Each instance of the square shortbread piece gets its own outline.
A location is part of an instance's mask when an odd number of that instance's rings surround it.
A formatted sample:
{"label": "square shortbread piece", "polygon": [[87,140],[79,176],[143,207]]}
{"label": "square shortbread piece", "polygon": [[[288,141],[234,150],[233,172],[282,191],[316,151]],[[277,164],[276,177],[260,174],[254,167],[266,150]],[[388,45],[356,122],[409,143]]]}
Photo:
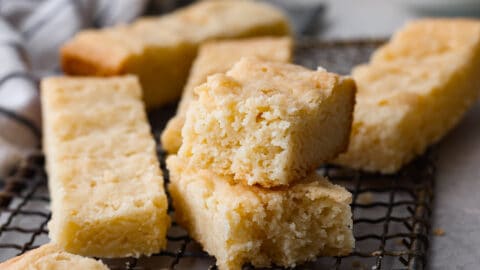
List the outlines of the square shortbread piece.
{"label": "square shortbread piece", "polygon": [[232,180],[243,182],[249,185],[257,184],[268,187],[287,185],[296,180],[302,179],[310,172],[326,160],[335,156],[346,149],[350,132],[355,91],[355,85],[352,79],[329,73],[322,69],[315,71],[291,64],[265,61],[251,58],[244,58],[225,74],[217,74],[209,77],[208,81],[195,89],[198,98],[191,102],[182,133],[183,142],[178,154],[188,160],[190,166],[209,169],[218,174],[230,175]]}
{"label": "square shortbread piece", "polygon": [[238,61],[243,57],[250,56],[265,60],[284,62],[290,62],[292,53],[292,39],[288,37],[271,38],[271,37],[238,40],[214,41],[206,43],[200,47],[198,55],[194,62],[186,85],[183,92],[181,101],[179,103],[176,116],[171,119],[164,130],[161,137],[162,146],[168,153],[172,154],[177,152],[181,144],[181,130],[185,121],[185,115],[191,101],[194,97],[194,88],[202,83],[206,82],[208,76],[218,73],[223,73],[227,71]]}
{"label": "square shortbread piece", "polygon": [[144,92],[144,99],[148,107],[158,106],[175,100],[180,96],[192,62],[195,57],[198,45],[208,40],[230,38],[238,38],[258,36],[281,36],[290,34],[288,20],[282,12],[273,6],[255,1],[235,0],[223,1],[202,1],[164,16],[140,19],[129,25],[96,30],[83,31],[78,34],[70,41],[64,45],[61,51],[61,58],[63,70],[66,74],[79,75],[110,76],[124,74],[134,74],[138,76]]}
{"label": "square shortbread piece", "polygon": [[444,135],[456,125],[465,113],[477,99],[480,88],[480,21],[461,19],[425,19],[409,23],[393,37],[391,41],[374,53],[369,64],[354,68],[353,75],[358,87],[358,91],[351,137],[348,151],[336,160],[338,164],[369,171],[379,171],[385,173],[394,173],[418,155],[422,154],[428,146],[439,141]]}
{"label": "square shortbread piece", "polygon": [[251,263],[257,267],[267,267],[273,264],[286,267],[313,260],[318,256],[340,256],[349,254],[353,250],[354,242],[352,231],[351,194],[343,188],[332,184],[314,172],[305,179],[287,188],[267,189],[255,186],[247,186],[240,184],[232,184],[228,177],[216,175],[207,170],[187,169],[184,162],[174,154],[167,159],[167,164],[170,174],[169,190],[173,201],[176,221],[185,228],[194,239],[199,242],[208,253],[216,257],[219,270],[240,269],[245,263]]}
{"label": "square shortbread piece", "polygon": [[167,213],[167,200],[163,185],[163,179],[156,153],[156,146],[151,134],[144,107],[141,98],[141,90],[137,79],[132,76],[105,79],[57,77],[43,80],[41,90],[44,131],[44,149],[46,156],[49,185],[52,201],[51,205],[52,217],[49,226],[49,236],[54,242],[67,251],[82,255],[100,257],[118,257],[148,255],[158,252],[166,246],[166,233],[170,222]]}
{"label": "square shortbread piece", "polygon": [[0,264],[0,269],[7,270],[108,270],[108,267],[99,261],[89,258],[82,257],[77,255],[71,254],[64,251],[54,244],[50,243],[30,251],[22,255],[13,258]]}

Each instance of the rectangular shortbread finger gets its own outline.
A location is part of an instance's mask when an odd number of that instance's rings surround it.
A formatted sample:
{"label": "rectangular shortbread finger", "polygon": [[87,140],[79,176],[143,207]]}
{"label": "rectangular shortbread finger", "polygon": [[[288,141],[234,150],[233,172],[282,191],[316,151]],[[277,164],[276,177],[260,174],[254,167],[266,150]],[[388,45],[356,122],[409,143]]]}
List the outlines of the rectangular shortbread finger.
{"label": "rectangular shortbread finger", "polygon": [[194,88],[198,98],[192,101],[187,111],[185,124],[182,130],[182,144],[178,153],[193,167],[208,169],[218,174],[231,176],[234,181],[244,182],[249,185],[259,184],[265,187],[284,186],[301,179],[329,158],[333,158],[346,149],[349,137],[354,103],[355,85],[352,79],[327,72],[322,69],[314,71],[293,64],[265,61],[252,58],[243,58],[225,74],[217,74],[209,77],[206,83]]}
{"label": "rectangular shortbread finger", "polygon": [[290,34],[287,18],[276,8],[265,3],[241,0],[227,0],[225,1],[202,1],[164,16],[156,18],[144,18],[126,26],[120,26],[99,30],[90,30],[81,32],[62,47],[61,54],[62,67],[65,73],[73,75],[82,75],[109,76],[123,74],[135,74],[139,77],[144,93],[144,99],[148,107],[157,106],[176,100],[180,95],[198,46],[202,42],[215,39],[252,37],[257,36],[281,36]]}
{"label": "rectangular shortbread finger", "polygon": [[176,153],[181,145],[181,130],[184,124],[185,115],[191,101],[194,97],[194,88],[202,83],[206,82],[207,77],[216,73],[224,73],[243,57],[250,56],[272,61],[287,62],[291,61],[292,49],[292,40],[288,37],[281,37],[277,38],[269,37],[256,38],[237,40],[214,41],[203,44],[199,49],[198,55],[193,63],[187,83],[183,91],[182,98],[178,106],[177,113],[168,123],[162,134],[161,140],[163,148],[171,154]]}
{"label": "rectangular shortbread finger", "polygon": [[219,270],[241,269],[243,264],[250,263],[257,267],[267,267],[273,264],[286,267],[313,260],[318,256],[339,256],[349,254],[353,248],[352,219],[350,206],[351,194],[342,187],[332,184],[328,180],[314,172],[305,179],[287,188],[279,189],[267,189],[239,184],[232,184],[228,177],[216,175],[207,170],[187,169],[183,160],[173,154],[166,160],[170,175],[169,189],[173,202],[176,221],[187,230],[192,237],[201,244],[208,253],[216,257]]}
{"label": "rectangular shortbread finger", "polygon": [[13,258],[0,264],[0,269],[7,270],[31,270],[35,269],[62,270],[108,270],[108,267],[103,264],[102,262],[89,258],[82,257],[78,255],[71,254],[62,250],[57,246],[55,244],[49,243],[28,252],[22,255]]}
{"label": "rectangular shortbread finger", "polygon": [[385,173],[394,173],[418,155],[422,154],[428,146],[439,141],[444,135],[456,125],[467,110],[475,102],[480,91],[480,20],[454,19],[424,19],[409,23],[393,37],[391,41],[374,53],[369,64],[354,68],[353,75],[358,87],[358,91],[351,137],[348,151],[335,161],[339,164],[369,171],[379,171]]}
{"label": "rectangular shortbread finger", "polygon": [[44,131],[44,149],[46,156],[50,191],[52,200],[51,204],[52,216],[49,226],[49,236],[59,247],[76,254],[99,257],[116,257],[148,255],[158,252],[166,246],[166,232],[169,226],[169,218],[167,214],[167,201],[163,186],[163,178],[156,155],[156,147],[150,131],[141,97],[141,90],[137,79],[132,76],[105,79],[95,78],[73,78],[65,77],[49,78],[42,81],[41,90]]}

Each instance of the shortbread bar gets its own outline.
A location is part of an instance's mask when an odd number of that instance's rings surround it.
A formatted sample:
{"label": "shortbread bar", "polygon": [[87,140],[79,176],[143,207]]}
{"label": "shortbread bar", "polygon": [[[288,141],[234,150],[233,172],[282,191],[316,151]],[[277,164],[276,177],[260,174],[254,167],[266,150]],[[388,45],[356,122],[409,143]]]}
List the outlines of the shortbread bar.
{"label": "shortbread bar", "polygon": [[318,256],[339,256],[349,254],[353,248],[352,219],[350,206],[351,194],[342,187],[332,184],[325,178],[314,172],[305,179],[287,188],[271,189],[232,183],[228,177],[216,175],[207,170],[199,170],[185,167],[185,162],[175,155],[171,155],[167,160],[170,177],[169,189],[175,210],[175,219],[182,226],[187,229],[190,235],[203,246],[208,253],[216,257],[219,270],[240,269],[244,263],[250,263],[257,267],[267,267],[271,265],[290,267],[302,262],[313,260]]}
{"label": "shortbread bar", "polygon": [[284,62],[288,62],[291,60],[292,48],[292,39],[288,37],[271,38],[271,37],[238,40],[214,41],[202,45],[191,69],[188,80],[183,92],[181,100],[178,107],[176,116],[171,119],[164,130],[161,137],[162,146],[168,153],[172,154],[177,152],[181,144],[181,130],[184,124],[185,119],[185,115],[191,101],[194,97],[194,93],[193,89],[206,81],[207,77],[216,73],[223,73],[227,71],[238,61],[243,57],[250,56],[265,60]]}
{"label": "shortbread bar", "polygon": [[68,253],[62,250],[54,244],[50,243],[30,251],[20,256],[15,257],[0,264],[0,269],[7,270],[32,270],[36,269],[41,270],[108,270],[108,267],[101,262],[90,258],[87,258]]}
{"label": "shortbread bar", "polygon": [[141,97],[141,90],[137,79],[132,76],[105,79],[95,78],[71,78],[67,77],[49,78],[42,81],[41,92],[44,129],[44,150],[46,155],[50,189],[52,218],[49,224],[49,237],[61,248],[76,254],[99,257],[116,257],[149,255],[157,252],[166,246],[166,232],[169,225],[169,218],[167,214],[167,201],[163,186],[163,179],[156,153],[156,147],[150,131]]}
{"label": "shortbread bar", "polygon": [[229,175],[235,181],[243,182],[249,185],[257,184],[267,187],[286,185],[301,179],[327,159],[334,157],[346,149],[350,132],[355,91],[355,85],[352,79],[329,73],[322,69],[315,71],[291,64],[265,61],[252,58],[242,58],[234,67],[225,74],[217,74],[209,77],[207,82],[194,89],[199,98],[192,101],[187,112],[185,125],[182,131],[182,145],[178,153],[194,167],[209,169],[218,174]]}
{"label": "shortbread bar", "polygon": [[355,108],[351,139],[348,151],[335,161],[339,164],[368,171],[379,171],[385,173],[394,173],[416,156],[422,154],[428,146],[439,141],[444,135],[456,125],[464,114],[477,99],[480,89],[480,21],[461,19],[424,19],[409,23],[393,37],[391,41],[374,53],[369,64],[357,67],[353,72],[353,76],[358,86],[357,104]]}
{"label": "shortbread bar", "polygon": [[279,10],[267,4],[253,1],[228,1],[202,1],[168,15],[156,18],[146,18],[140,19],[130,25],[113,27],[101,30],[91,30],[80,32],[73,39],[63,46],[61,53],[62,66],[65,73],[73,75],[82,75],[109,76],[123,74],[134,74],[138,75],[144,91],[144,99],[148,107],[157,106],[176,100],[180,95],[199,44],[212,39],[235,38],[270,35],[275,36],[289,35],[290,31],[287,19]]}

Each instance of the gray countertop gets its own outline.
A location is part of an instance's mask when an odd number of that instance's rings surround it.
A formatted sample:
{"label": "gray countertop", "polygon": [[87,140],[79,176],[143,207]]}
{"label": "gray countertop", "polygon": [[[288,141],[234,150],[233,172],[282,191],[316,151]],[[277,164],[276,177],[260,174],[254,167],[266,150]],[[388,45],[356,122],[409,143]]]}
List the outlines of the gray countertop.
{"label": "gray countertop", "polygon": [[476,106],[470,111],[459,125],[447,136],[441,142],[438,147],[437,177],[435,184],[435,196],[433,216],[433,228],[439,228],[445,231],[445,236],[432,236],[431,251],[429,263],[430,269],[479,269],[480,261],[480,103],[477,102]]}

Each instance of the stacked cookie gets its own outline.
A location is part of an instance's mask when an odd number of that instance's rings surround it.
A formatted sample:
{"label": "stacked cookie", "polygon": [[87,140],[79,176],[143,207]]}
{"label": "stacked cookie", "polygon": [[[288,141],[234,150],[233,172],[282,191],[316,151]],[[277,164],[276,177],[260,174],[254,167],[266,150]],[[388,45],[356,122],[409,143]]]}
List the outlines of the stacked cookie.
{"label": "stacked cookie", "polygon": [[183,91],[182,97],[178,106],[177,113],[169,122],[162,133],[161,139],[162,147],[170,154],[176,154],[181,144],[181,130],[184,124],[186,112],[190,103],[195,97],[194,88],[202,83],[206,82],[208,76],[218,73],[224,73],[243,57],[254,57],[265,60],[283,62],[289,62],[292,57],[292,41],[290,37],[258,37],[249,39],[214,41],[208,42],[200,46],[198,54],[191,68],[189,77]]}
{"label": "stacked cookie", "polygon": [[178,221],[211,254],[215,256],[220,269],[238,269],[247,262],[259,267],[272,265],[293,266],[321,255],[347,255],[353,247],[352,223],[350,206],[351,194],[343,188],[332,184],[315,172],[315,168],[345,150],[349,137],[354,103],[355,87],[354,80],[321,70],[313,71],[292,64],[265,61],[254,58],[243,58],[227,72],[210,76],[205,83],[195,88],[196,97],[190,103],[185,116],[185,123],[182,130],[182,143],[177,155],[170,156],[167,161],[171,181],[169,187]]}

